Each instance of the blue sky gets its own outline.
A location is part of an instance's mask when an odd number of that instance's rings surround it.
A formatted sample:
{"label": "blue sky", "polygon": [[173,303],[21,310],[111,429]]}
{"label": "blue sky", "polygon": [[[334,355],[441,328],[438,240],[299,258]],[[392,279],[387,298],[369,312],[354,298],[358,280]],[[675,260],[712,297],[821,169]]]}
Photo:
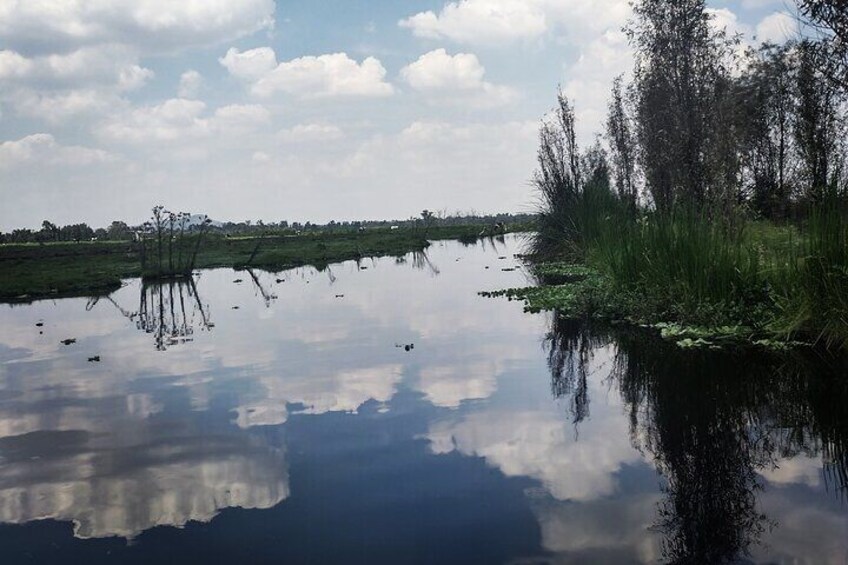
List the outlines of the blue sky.
{"label": "blue sky", "polygon": [[[532,174],[539,120],[552,105],[558,83],[576,103],[581,142],[590,143],[602,125],[611,78],[632,68],[632,58],[621,28],[630,14],[627,0],[477,0],[439,1],[339,0],[308,2],[262,0],[0,0],[0,230],[39,225],[44,218],[63,224],[84,221],[99,227],[114,219],[140,222],[154,203],[227,220],[305,220],[405,218],[424,209],[467,212],[526,211],[533,207]],[[710,1],[715,25],[743,34],[747,42],[765,39],[779,41],[794,33],[791,3],[780,0]]]}

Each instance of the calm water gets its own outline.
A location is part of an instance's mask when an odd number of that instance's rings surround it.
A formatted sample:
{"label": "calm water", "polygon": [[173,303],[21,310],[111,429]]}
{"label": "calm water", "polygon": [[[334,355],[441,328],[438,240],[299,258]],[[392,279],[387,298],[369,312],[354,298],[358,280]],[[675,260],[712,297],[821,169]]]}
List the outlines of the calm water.
{"label": "calm water", "polygon": [[137,281],[101,300],[71,299],[0,308],[0,549],[3,563],[572,563],[719,562],[848,563],[848,383],[844,368],[822,360],[683,353],[636,335],[589,328],[548,315],[525,315],[520,304],[477,297],[477,291],[529,284],[512,255],[520,250],[520,240],[510,236],[502,243],[466,247],[454,242],[434,244],[428,255],[340,264],[323,273],[308,269],[277,274],[206,270],[190,285],[142,288]]}

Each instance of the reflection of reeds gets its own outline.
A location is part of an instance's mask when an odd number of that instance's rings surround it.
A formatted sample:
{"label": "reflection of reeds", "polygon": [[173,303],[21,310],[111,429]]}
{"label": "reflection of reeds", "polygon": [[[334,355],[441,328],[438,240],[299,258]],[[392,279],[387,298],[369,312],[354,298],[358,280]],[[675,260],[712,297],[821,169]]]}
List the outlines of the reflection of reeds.
{"label": "reflection of reeds", "polygon": [[413,260],[412,264],[415,269],[422,270],[428,270],[433,276],[441,274],[439,268],[434,264],[433,264],[425,249],[420,251],[413,251],[412,256]]}
{"label": "reflection of reeds", "polygon": [[186,279],[176,280],[152,284],[142,284],[140,292],[139,309],[135,316],[136,328],[153,335],[155,346],[158,351],[165,351],[170,346],[191,341],[196,327],[207,329],[213,327],[206,310],[200,299],[194,279],[190,277]]}
{"label": "reflection of reeds", "polygon": [[247,268],[246,270],[251,278],[255,288],[260,294],[262,297],[266,307],[270,307],[272,301],[276,299],[277,296],[268,291],[259,278],[253,269]]}
{"label": "reflection of reeds", "polygon": [[548,354],[548,364],[551,375],[552,395],[558,399],[567,399],[571,402],[569,408],[573,423],[577,424],[589,417],[588,373],[588,365],[593,356],[594,350],[607,344],[609,340],[593,329],[587,320],[576,320],[554,312],[551,316],[551,327],[545,338],[544,346]]}

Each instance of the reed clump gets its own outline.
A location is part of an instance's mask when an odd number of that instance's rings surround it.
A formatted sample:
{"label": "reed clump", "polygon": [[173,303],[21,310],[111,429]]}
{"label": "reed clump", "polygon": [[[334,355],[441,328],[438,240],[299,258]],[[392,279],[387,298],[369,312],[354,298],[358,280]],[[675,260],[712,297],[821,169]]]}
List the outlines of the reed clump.
{"label": "reed clump", "polygon": [[143,224],[142,230],[139,234],[138,247],[143,279],[163,279],[182,278],[190,276],[196,266],[198,255],[211,222],[208,217],[202,216],[199,222],[193,224],[191,215],[183,212],[178,213],[170,212],[160,205],[153,207],[151,219]]}

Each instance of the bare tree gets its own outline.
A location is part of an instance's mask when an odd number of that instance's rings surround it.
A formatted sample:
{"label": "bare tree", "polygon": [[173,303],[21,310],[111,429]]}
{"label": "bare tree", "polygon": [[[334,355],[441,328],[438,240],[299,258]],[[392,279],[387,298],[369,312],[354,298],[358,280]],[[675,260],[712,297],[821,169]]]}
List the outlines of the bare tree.
{"label": "bare tree", "polygon": [[627,110],[623,90],[623,80],[620,75],[614,80],[608,111],[608,116],[606,125],[607,139],[611,152],[612,169],[616,190],[620,199],[628,204],[631,210],[635,210],[637,202],[637,190],[635,176],[637,143],[633,130],[632,120]]}
{"label": "bare tree", "polygon": [[561,251],[562,246],[579,239],[579,231],[573,215],[581,191],[581,178],[580,155],[576,140],[574,110],[565,95],[560,91],[557,98],[557,106],[551,115],[543,121],[540,131],[540,144],[537,156],[538,167],[534,175],[533,182],[538,191],[540,199],[538,228],[533,247],[539,256],[551,255]]}

